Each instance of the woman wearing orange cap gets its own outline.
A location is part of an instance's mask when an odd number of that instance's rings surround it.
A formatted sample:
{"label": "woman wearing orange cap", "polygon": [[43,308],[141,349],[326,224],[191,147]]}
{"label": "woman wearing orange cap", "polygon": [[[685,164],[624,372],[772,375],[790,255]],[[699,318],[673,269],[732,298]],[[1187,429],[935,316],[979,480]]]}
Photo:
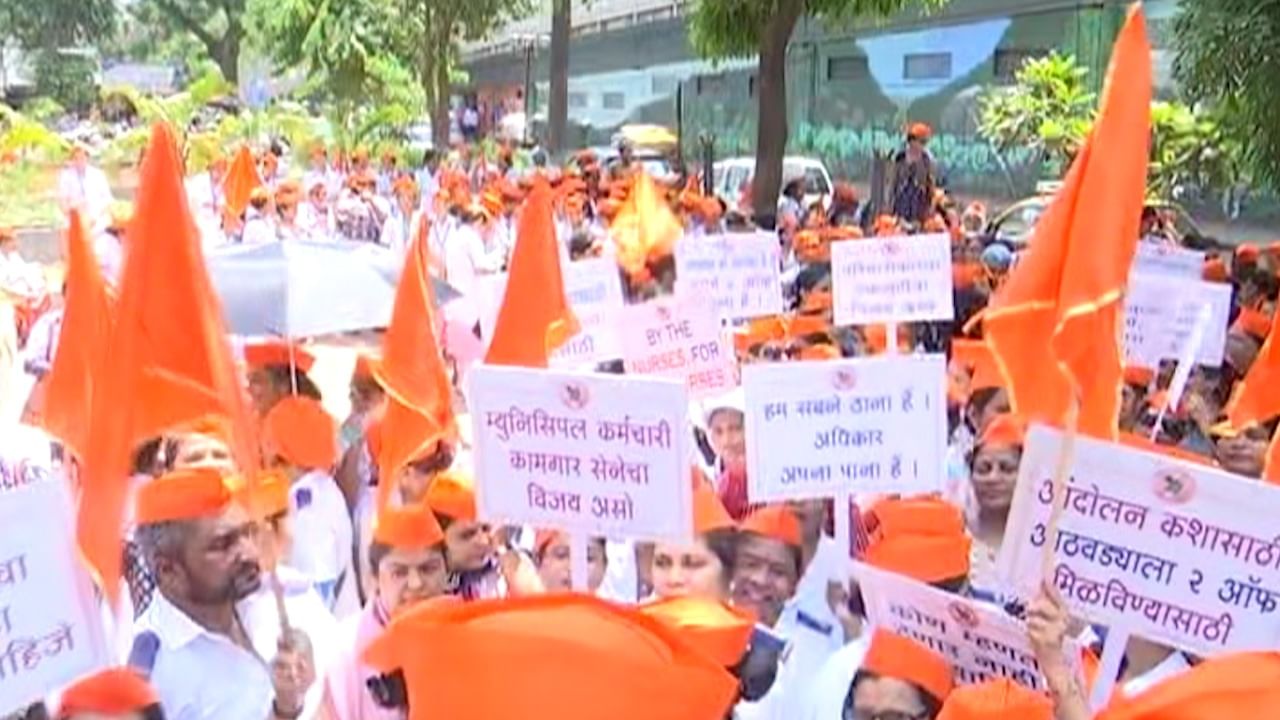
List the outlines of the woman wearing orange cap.
{"label": "woman wearing orange cap", "polygon": [[1268,447],[1280,418],[1274,418],[1265,423],[1253,423],[1242,429],[1235,429],[1224,423],[1214,426],[1211,430],[1214,442],[1214,457],[1223,469],[1241,476],[1252,478],[1262,478],[1266,464]]}
{"label": "woman wearing orange cap", "polygon": [[243,354],[248,373],[247,381],[249,394],[259,415],[263,416],[279,401],[290,396],[297,395],[311,398],[317,401],[322,400],[320,390],[307,374],[314,365],[315,357],[302,346],[281,341],[267,341],[244,346]]}
{"label": "woman wearing orange cap", "polygon": [[330,473],[337,460],[336,425],[318,401],[294,395],[277,403],[264,419],[264,454],[269,464],[284,471],[289,478],[292,516],[295,539],[289,555],[289,564],[309,577],[322,598],[332,607],[348,579],[353,545],[353,529],[346,501]]}
{"label": "woman wearing orange cap", "polygon": [[974,585],[985,590],[993,590],[1002,586],[995,572],[995,558],[1003,539],[1016,484],[1026,429],[1025,424],[1019,417],[1003,413],[990,420],[979,436],[970,459],[970,480],[976,507],[976,517],[972,519],[970,530],[974,538],[973,555],[970,576]]}
{"label": "woman wearing orange cap", "polygon": [[872,638],[865,658],[849,689],[845,704],[845,717],[860,720],[935,720],[953,688],[952,670],[947,660],[937,653],[912,639],[883,630],[877,630]]}
{"label": "woman wearing orange cap", "polygon": [[650,569],[650,576],[654,595],[659,598],[692,596],[727,602],[730,598],[731,575],[735,554],[737,535],[734,523],[706,478],[695,472],[693,497],[695,541],[688,545],[665,542],[655,542]]}
{"label": "woman wearing orange cap", "polygon": [[62,692],[58,711],[54,720],[163,720],[166,716],[155,691],[144,677],[136,671],[128,668],[112,668],[95,673],[76,682]]}
{"label": "woman wearing orange cap", "polygon": [[360,660],[364,651],[391,621],[422,602],[445,595],[448,582],[448,570],[444,555],[443,532],[429,510],[421,504],[385,508],[377,519],[373,539],[367,554],[374,580],[373,594],[361,612],[342,621],[339,626],[337,644],[340,650],[325,678],[325,706],[331,720],[397,720],[403,716],[399,711],[380,707],[369,687],[369,680],[379,675]]}
{"label": "woman wearing orange cap", "polygon": [[[547,591],[572,591],[571,547],[569,535],[563,532],[543,530],[536,533],[534,552],[534,558],[542,583]],[[604,538],[592,537],[587,546],[588,578],[588,590],[595,594],[603,582],[607,568],[606,545]]]}
{"label": "woman wearing orange cap", "polygon": [[294,183],[282,183],[275,196],[275,203],[277,215],[275,221],[277,238],[282,241],[297,241],[307,239],[305,231],[299,223],[299,191]]}
{"label": "woman wearing orange cap", "polygon": [[351,173],[348,178],[346,186],[341,192],[337,200],[334,212],[337,231],[342,238],[351,242],[376,243],[391,209],[388,200],[376,194],[376,179],[372,173],[366,170]]}
{"label": "woman wearing orange cap", "polygon": [[426,490],[426,502],[444,531],[446,556],[449,565],[451,590],[467,600],[499,597],[506,593],[501,576],[493,532],[489,524],[478,520],[473,486],[470,478],[457,471],[448,471],[435,476]]}

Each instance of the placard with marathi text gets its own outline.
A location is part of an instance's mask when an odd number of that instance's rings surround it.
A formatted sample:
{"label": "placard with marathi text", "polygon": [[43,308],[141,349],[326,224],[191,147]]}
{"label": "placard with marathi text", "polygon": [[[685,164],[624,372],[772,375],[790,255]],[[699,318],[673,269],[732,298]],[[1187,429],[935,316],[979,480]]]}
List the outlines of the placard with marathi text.
{"label": "placard with marathi text", "polygon": [[947,436],[944,356],[938,355],[868,357],[833,361],[746,365],[743,369],[749,493],[752,502],[837,496],[842,493],[924,493],[943,489]]}
{"label": "placard with marathi text", "polygon": [[468,396],[474,431],[477,506],[482,519],[617,538],[686,540],[692,536],[691,486],[689,465],[688,396],[683,384],[675,380],[477,365],[470,371]]}
{"label": "placard with marathi text", "polygon": [[1155,368],[1162,359],[1179,359],[1194,328],[1202,305],[1209,306],[1209,318],[1195,357],[1197,364],[1216,367],[1222,363],[1231,306],[1232,285],[1183,279],[1167,276],[1135,273],[1131,275],[1125,299],[1124,342],[1126,362]]}
{"label": "placard with marathi text", "polygon": [[954,319],[954,309],[950,238],[945,234],[867,238],[835,242],[831,244],[834,320],[836,325],[877,324]]}
{"label": "placard with marathi text", "polygon": [[[1076,440],[1053,559],[1052,582],[1075,613],[1098,624],[1126,626],[1133,633],[1201,655],[1255,649],[1280,649],[1280,549],[1276,518],[1280,516],[1280,487],[1158,454],[1080,436]],[[1031,428],[1023,453],[1017,486],[998,562],[999,574],[1024,597],[1030,597],[1040,582],[1053,497],[1053,476],[1062,440],[1062,432],[1038,425]]]}
{"label": "placard with marathi text", "polygon": [[1140,241],[1137,246],[1131,272],[1158,275],[1182,280],[1201,281],[1206,256],[1204,252],[1192,250],[1168,244]]}
{"label": "placard with marathi text", "polygon": [[723,320],[745,319],[784,312],[780,274],[780,246],[776,233],[756,232],[752,233],[732,233],[697,237],[686,234],[677,244],[674,252],[677,270],[676,291],[680,296],[691,293],[710,299],[717,315]]}

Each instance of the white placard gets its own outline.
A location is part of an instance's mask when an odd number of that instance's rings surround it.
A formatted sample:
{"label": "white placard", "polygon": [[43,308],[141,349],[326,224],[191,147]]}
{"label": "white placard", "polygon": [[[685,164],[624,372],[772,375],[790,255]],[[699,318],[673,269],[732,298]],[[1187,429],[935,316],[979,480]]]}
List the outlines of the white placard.
{"label": "white placard", "polygon": [[1205,259],[1205,253],[1170,245],[1142,241],[1138,243],[1133,265],[1132,272],[1164,276],[1182,280],[1201,281]]}
{"label": "white placard", "polygon": [[[1236,651],[1280,648],[1280,558],[1276,519],[1280,514],[1280,487],[1145,451],[1082,437],[1077,439],[1055,553],[1053,582],[1075,613],[1096,623],[1127,626],[1133,633],[1202,655]],[[1032,427],[1022,458],[1017,486],[997,566],[1003,579],[1023,597],[1031,597],[1041,580],[1043,555],[1053,492],[1053,475],[1062,438],[1061,432],[1037,425]]]}
{"label": "white placard", "polygon": [[[611,258],[593,258],[562,264],[565,294],[580,325],[581,330],[552,354],[549,361],[553,368],[589,368],[601,362],[619,359],[622,355],[617,315],[624,303],[617,265]],[[492,338],[498,313],[504,297],[508,274],[477,275],[476,302],[479,309],[481,330],[486,347]]]}
{"label": "white placard", "polygon": [[32,482],[6,483],[0,493],[0,570],[0,715],[26,706],[75,679],[106,664],[107,652],[92,587],[78,560],[73,541],[75,527],[70,498],[64,482],[39,479]]}
{"label": "white placard", "polygon": [[757,232],[726,234],[697,237],[687,235],[676,244],[675,255],[677,273],[676,290],[679,295],[694,294],[711,299],[716,313],[723,320],[743,319],[783,313],[783,305],[780,272],[780,248],[776,233]]}
{"label": "white placard", "polygon": [[1126,362],[1154,367],[1162,360],[1178,358],[1195,328],[1201,305],[1208,305],[1210,314],[1196,356],[1197,365],[1217,366],[1222,363],[1230,311],[1232,286],[1228,284],[1186,280],[1150,274],[1134,274],[1130,276],[1125,303],[1125,324],[1124,337]]}
{"label": "white placard", "polygon": [[609,537],[684,540],[692,535],[691,494],[688,464],[687,393],[683,384],[673,380],[478,365],[471,370],[469,399],[474,433],[477,503],[480,516],[489,520]]}
{"label": "white placard", "polygon": [[[1028,639],[1025,625],[999,607],[940,590],[906,577],[856,563],[855,573],[870,626],[885,629],[920,642],[946,658],[952,666],[956,683],[961,685],[974,684],[1002,677],[1036,691],[1047,692],[1047,687]],[[1063,651],[1065,665],[1080,674],[1080,651],[1077,643],[1067,638]]]}
{"label": "white placard", "polygon": [[945,391],[945,358],[941,354],[889,357],[871,357],[833,361],[746,365],[742,370],[746,406],[746,432],[749,498],[754,502],[838,496],[847,493],[923,493],[939,491],[944,487],[947,434]]}
{"label": "white placard", "polygon": [[708,302],[688,297],[678,298],[668,297],[637,305],[625,306],[619,314],[625,371],[629,375],[657,376],[682,380],[687,384],[691,398],[702,399],[721,395],[738,386],[736,358],[726,332]]}
{"label": "white placard", "polygon": [[954,319],[950,239],[944,234],[868,238],[832,243],[834,321],[838,325],[897,323]]}

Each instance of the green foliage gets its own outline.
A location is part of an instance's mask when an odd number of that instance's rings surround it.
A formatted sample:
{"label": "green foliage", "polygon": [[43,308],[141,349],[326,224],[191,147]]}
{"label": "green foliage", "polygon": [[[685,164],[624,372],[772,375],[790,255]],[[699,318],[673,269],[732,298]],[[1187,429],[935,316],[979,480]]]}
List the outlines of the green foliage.
{"label": "green foliage", "polygon": [[22,47],[28,50],[70,48],[95,44],[114,33],[117,17],[116,3],[112,0],[0,0],[0,36],[13,39]]}
{"label": "green foliage", "polygon": [[53,121],[66,113],[66,109],[55,100],[49,97],[37,97],[23,105],[23,115],[36,123],[45,123]]}
{"label": "green foliage", "polygon": [[1015,148],[1032,148],[1055,175],[1063,173],[1088,133],[1093,121],[1096,97],[1088,88],[1088,69],[1078,63],[1074,57],[1054,52],[1045,57],[1028,60],[1018,71],[1012,86],[987,89],[980,98],[979,132],[1003,151]]}
{"label": "green foliage", "polygon": [[[749,57],[757,53],[768,24],[787,0],[695,0],[689,31],[694,48],[704,57],[721,59]],[[804,12],[830,24],[847,25],[867,19],[883,18],[913,8],[925,12],[945,5],[948,0],[808,0],[802,3]]]}
{"label": "green foliage", "polygon": [[113,166],[125,165],[134,163],[147,144],[150,134],[150,126],[156,122],[166,122],[178,133],[181,140],[201,109],[211,102],[234,92],[234,87],[224,79],[219,69],[211,64],[207,64],[200,75],[188,85],[184,91],[164,97],[148,95],[131,86],[103,88],[103,99],[115,96],[123,97],[136,111],[141,122],[137,128],[114,138],[104,152],[103,164]]}
{"label": "green foliage", "polygon": [[1148,177],[1148,193],[1154,197],[1167,198],[1180,196],[1185,190],[1231,186],[1240,176],[1240,145],[1228,138],[1216,118],[1180,103],[1154,102],[1151,109],[1152,146]]}
{"label": "green foliage", "polygon": [[1181,0],[1174,24],[1175,72],[1183,90],[1191,101],[1211,106],[1220,120],[1223,133],[1239,145],[1244,167],[1256,182],[1280,191],[1280,123],[1275,122],[1280,101],[1280,0]]}
{"label": "green foliage", "polygon": [[38,93],[69,109],[80,112],[86,111],[91,107],[97,96],[95,73],[97,66],[96,59],[60,52],[56,50],[44,50],[37,53],[34,68]]}
{"label": "green foliage", "polygon": [[0,156],[14,156],[22,160],[28,159],[45,161],[59,159],[68,148],[66,141],[29,114],[16,111],[6,105],[0,104]]}
{"label": "green foliage", "polygon": [[[204,56],[217,63],[224,76],[231,82],[238,82],[240,52],[246,33],[246,13],[249,5],[260,2],[271,2],[275,0],[136,0],[128,10],[135,24],[147,27],[137,35],[139,44],[135,51],[146,59],[200,59]],[[204,52],[173,58],[172,54],[195,49],[194,40]]]}

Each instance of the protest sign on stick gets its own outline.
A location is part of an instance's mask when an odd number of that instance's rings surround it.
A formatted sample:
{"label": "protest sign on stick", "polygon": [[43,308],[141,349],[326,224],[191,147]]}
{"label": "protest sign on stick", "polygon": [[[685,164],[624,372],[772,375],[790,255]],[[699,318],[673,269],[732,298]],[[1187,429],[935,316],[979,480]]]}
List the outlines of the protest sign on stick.
{"label": "protest sign on stick", "polygon": [[938,354],[909,356],[861,358],[831,361],[752,365],[743,368],[749,496],[754,502],[841,496],[856,492],[928,493],[942,490],[945,473],[946,423],[944,358]]}
{"label": "protest sign on stick", "polygon": [[736,233],[697,237],[687,235],[677,243],[675,251],[677,296],[692,295],[711,299],[715,313],[720,319],[728,321],[783,313],[780,271],[780,248],[777,234],[757,232],[753,233]]}
{"label": "protest sign on stick", "polygon": [[1228,284],[1175,279],[1167,276],[1135,273],[1131,275],[1125,302],[1124,348],[1127,362],[1155,368],[1161,360],[1180,358],[1197,325],[1202,307],[1208,305],[1209,317],[1194,357],[1197,364],[1216,367],[1222,363],[1231,306],[1232,286]]}
{"label": "protest sign on stick", "polygon": [[[622,358],[622,351],[618,330],[618,315],[624,304],[617,264],[609,258],[592,258],[562,264],[565,294],[580,325],[580,330],[552,354],[550,361],[552,367],[569,369],[590,368],[598,363]],[[492,339],[498,313],[505,293],[507,274],[478,275],[476,297],[482,336],[487,344]]]}
{"label": "protest sign on stick", "polygon": [[[1056,540],[1047,536],[1052,496],[1052,474],[1064,437],[1060,431],[1037,425],[1031,429],[1022,457],[1017,487],[998,561],[1000,576],[1025,598],[1033,596],[1042,579],[1053,583],[1074,613],[1100,624],[1123,626],[1138,635],[1201,655],[1280,646],[1280,543],[1276,539],[1275,518],[1280,511],[1280,488],[1192,463],[1089,438],[1078,438],[1064,490],[1064,506]],[[1052,569],[1047,573],[1040,562],[1047,548],[1053,557]]]}
{"label": "protest sign on stick", "polygon": [[619,315],[625,369],[628,375],[664,377],[681,380],[687,384],[690,396],[698,400],[722,395],[738,386],[737,362],[727,334],[707,301],[686,296],[679,298],[667,298],[625,307]]}
{"label": "protest sign on stick", "polygon": [[[954,317],[950,241],[947,235],[919,235],[913,236],[870,238],[832,244],[833,296],[834,321],[836,325],[884,324],[922,321],[949,320]],[[892,345],[895,339],[891,334],[889,341]]]}
{"label": "protest sign on stick", "polygon": [[1138,242],[1131,272],[1157,275],[1180,280],[1197,282],[1201,280],[1206,256],[1204,252],[1192,250],[1162,243]]}
{"label": "protest sign on stick", "polygon": [[[887,572],[859,563],[854,566],[869,625],[886,629],[918,641],[946,658],[953,667],[955,681],[959,684],[976,684],[992,679],[1003,677],[1035,691],[1046,692],[1047,687],[1028,639],[1025,625],[997,606],[949,593],[897,574]],[[1063,649],[1065,666],[1080,674],[1080,652],[1077,644],[1068,638]]]}
{"label": "protest sign on stick", "polygon": [[63,481],[47,481],[7,485],[0,492],[0,527],[5,528],[0,538],[0,715],[25,706],[77,678],[106,664],[107,652],[91,584],[78,561],[73,542],[73,516],[69,494]]}
{"label": "protest sign on stick", "polygon": [[565,530],[575,536],[572,552],[584,555],[587,536],[687,541],[692,537],[691,488],[686,424],[688,399],[683,383],[665,379],[564,372],[480,365],[471,371],[469,396],[474,432],[477,507],[481,517],[491,521]]}

